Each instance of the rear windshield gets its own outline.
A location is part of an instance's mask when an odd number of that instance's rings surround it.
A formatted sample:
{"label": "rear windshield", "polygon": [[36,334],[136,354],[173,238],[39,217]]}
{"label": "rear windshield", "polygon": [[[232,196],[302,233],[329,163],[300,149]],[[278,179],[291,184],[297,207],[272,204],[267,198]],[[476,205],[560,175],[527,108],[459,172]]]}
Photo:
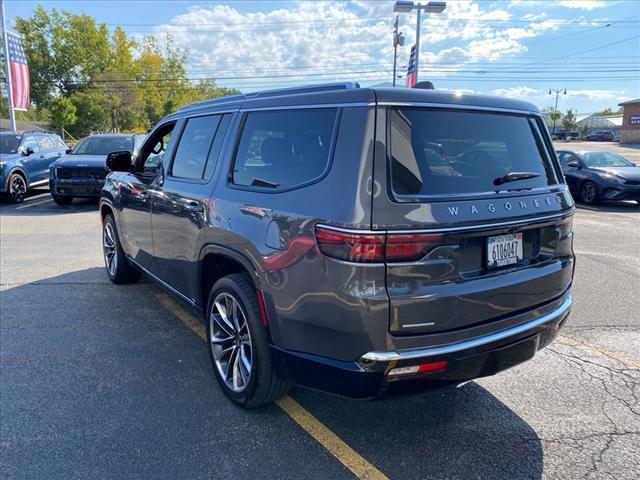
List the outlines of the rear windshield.
{"label": "rear windshield", "polygon": [[520,190],[544,187],[558,183],[558,177],[545,151],[543,141],[535,121],[532,117],[498,113],[409,108],[391,110],[391,121],[390,130],[392,187],[395,194],[422,197],[448,195],[463,196],[510,190]]}

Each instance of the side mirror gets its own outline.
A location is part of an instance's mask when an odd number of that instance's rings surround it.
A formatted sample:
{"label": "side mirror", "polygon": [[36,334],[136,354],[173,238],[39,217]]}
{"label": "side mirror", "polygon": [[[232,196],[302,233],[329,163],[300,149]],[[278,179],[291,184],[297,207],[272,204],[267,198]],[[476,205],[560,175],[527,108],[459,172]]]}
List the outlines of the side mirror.
{"label": "side mirror", "polygon": [[106,165],[109,171],[123,172],[127,172],[131,171],[132,163],[132,159],[131,152],[127,151],[115,151],[117,152],[112,152],[107,155]]}
{"label": "side mirror", "polygon": [[576,160],[569,161],[566,165],[569,167],[580,169],[581,167],[581,166],[580,162]]}
{"label": "side mirror", "polygon": [[22,154],[25,156],[29,156],[34,153],[34,152],[33,148],[29,147],[27,147],[22,149]]}
{"label": "side mirror", "polygon": [[65,154],[69,154],[73,151],[72,150],[71,148],[67,148],[65,151]]}

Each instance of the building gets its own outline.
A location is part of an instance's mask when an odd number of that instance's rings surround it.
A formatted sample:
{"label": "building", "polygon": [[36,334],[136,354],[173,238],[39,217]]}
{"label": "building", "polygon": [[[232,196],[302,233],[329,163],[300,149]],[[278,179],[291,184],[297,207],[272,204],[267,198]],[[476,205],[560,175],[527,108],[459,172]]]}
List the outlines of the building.
{"label": "building", "polygon": [[621,138],[620,143],[636,143],[640,144],[640,98],[620,103],[619,106],[623,107],[623,123],[621,129]]}

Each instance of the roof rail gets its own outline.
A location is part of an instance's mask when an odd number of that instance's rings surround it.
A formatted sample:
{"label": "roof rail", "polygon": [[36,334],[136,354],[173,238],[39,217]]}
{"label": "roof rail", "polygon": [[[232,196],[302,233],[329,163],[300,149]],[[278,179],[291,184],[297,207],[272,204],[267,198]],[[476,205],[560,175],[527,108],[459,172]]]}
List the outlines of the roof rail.
{"label": "roof rail", "polygon": [[240,94],[205,100],[188,104],[179,109],[178,112],[195,108],[213,105],[217,105],[240,100],[260,98],[299,94],[338,90],[343,90],[361,87],[357,82],[339,82],[332,83],[291,87],[260,91],[244,94]]}

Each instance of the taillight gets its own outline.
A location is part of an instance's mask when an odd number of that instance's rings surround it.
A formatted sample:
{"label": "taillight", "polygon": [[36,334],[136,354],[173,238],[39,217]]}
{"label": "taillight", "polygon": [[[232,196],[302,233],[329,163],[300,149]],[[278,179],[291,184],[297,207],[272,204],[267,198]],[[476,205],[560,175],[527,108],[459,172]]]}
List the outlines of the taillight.
{"label": "taillight", "polygon": [[424,257],[428,251],[441,237],[436,234],[423,234],[419,233],[407,234],[383,233],[365,233],[347,232],[316,226],[316,241],[321,252],[327,256],[345,261],[371,263],[378,262],[400,262],[417,261]]}

